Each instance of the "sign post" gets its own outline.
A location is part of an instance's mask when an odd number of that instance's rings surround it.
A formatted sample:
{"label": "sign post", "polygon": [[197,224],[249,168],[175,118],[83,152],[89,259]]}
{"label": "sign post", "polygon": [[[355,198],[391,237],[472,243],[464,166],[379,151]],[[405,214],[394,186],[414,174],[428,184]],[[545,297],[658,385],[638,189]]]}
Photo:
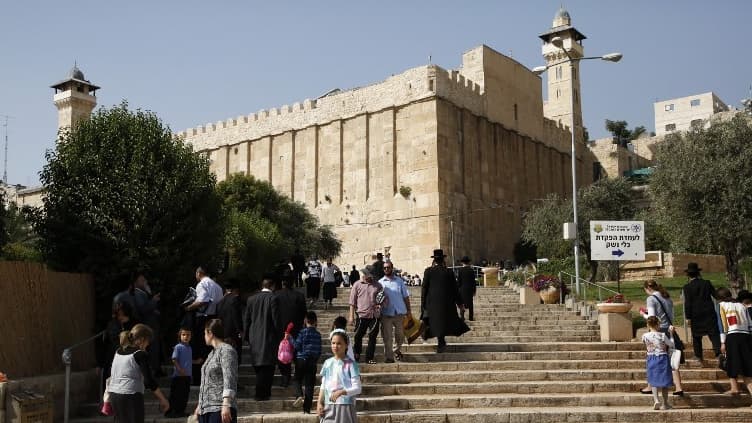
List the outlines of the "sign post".
{"label": "sign post", "polygon": [[[591,260],[606,261],[644,261],[645,257],[645,228],[644,221],[590,221],[591,253]],[[620,291],[620,282],[617,276],[617,290]]]}

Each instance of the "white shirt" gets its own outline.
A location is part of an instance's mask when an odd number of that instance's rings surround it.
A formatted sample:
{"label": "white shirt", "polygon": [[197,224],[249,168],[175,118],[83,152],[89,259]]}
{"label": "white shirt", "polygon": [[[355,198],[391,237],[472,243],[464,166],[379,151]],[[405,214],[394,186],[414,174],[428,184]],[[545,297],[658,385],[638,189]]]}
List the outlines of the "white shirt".
{"label": "white shirt", "polygon": [[198,283],[196,287],[196,295],[197,293],[196,301],[209,304],[203,314],[210,316],[216,314],[216,306],[223,297],[224,295],[222,288],[217,283],[207,276],[204,276]]}

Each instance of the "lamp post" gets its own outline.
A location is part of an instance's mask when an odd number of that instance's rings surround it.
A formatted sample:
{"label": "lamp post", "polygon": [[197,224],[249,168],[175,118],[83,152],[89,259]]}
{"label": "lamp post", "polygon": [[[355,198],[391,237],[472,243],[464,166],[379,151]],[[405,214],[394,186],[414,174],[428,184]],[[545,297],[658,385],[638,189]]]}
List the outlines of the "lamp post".
{"label": "lamp post", "polygon": [[572,197],[574,228],[574,245],[573,249],[575,268],[575,277],[576,291],[579,295],[580,289],[579,248],[577,201],[576,155],[575,132],[576,121],[575,116],[575,103],[574,92],[575,88],[573,71],[574,67],[574,62],[597,59],[612,62],[616,62],[620,61],[622,57],[622,53],[610,53],[602,56],[584,57],[571,57],[565,46],[561,37],[552,37],[551,44],[562,50],[567,57],[566,60],[548,65],[536,67],[531,71],[537,75],[540,75],[551,67],[566,63],[570,64],[570,102],[572,117],[572,123],[570,128],[571,136],[571,168],[572,190]]}

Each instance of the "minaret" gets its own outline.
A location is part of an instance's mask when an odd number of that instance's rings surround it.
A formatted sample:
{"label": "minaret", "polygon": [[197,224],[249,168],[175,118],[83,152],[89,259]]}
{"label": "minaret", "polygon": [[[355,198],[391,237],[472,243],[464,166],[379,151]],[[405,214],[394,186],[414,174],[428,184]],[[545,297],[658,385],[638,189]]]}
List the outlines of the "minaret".
{"label": "minaret", "polygon": [[[579,72],[579,58],[583,57],[584,52],[582,42],[586,37],[571,25],[571,19],[569,13],[562,7],[558,11],[553,20],[552,28],[539,36],[543,41],[542,53],[548,67],[547,75],[548,87],[548,99],[544,106],[544,116],[568,126],[574,130],[576,141],[584,140],[582,121]],[[563,49],[557,46],[560,39]],[[574,111],[572,104],[572,95],[574,95]],[[570,58],[576,60],[566,62]]]}
{"label": "minaret", "polygon": [[75,64],[67,78],[51,86],[55,91],[54,98],[54,103],[58,110],[58,130],[67,127],[73,127],[78,120],[89,117],[97,102],[95,93],[100,87],[92,84],[86,80],[82,71]]}

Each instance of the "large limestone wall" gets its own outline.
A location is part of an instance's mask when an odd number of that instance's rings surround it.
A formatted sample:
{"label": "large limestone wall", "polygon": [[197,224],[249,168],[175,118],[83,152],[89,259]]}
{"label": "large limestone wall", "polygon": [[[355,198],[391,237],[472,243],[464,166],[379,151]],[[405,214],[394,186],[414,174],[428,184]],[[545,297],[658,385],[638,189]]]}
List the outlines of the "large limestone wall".
{"label": "large limestone wall", "polygon": [[[373,251],[389,248],[396,265],[409,272],[419,272],[429,264],[432,248],[452,249],[448,215],[456,214],[460,232],[455,232],[455,246],[477,257],[500,254],[510,257],[514,242],[518,239],[520,216],[531,200],[550,192],[569,193],[569,132],[563,127],[542,117],[541,102],[522,95],[515,97],[519,119],[530,125],[527,135],[487,117],[490,109],[507,110],[504,119],[515,119],[504,99],[489,101],[481,86],[460,73],[431,65],[411,69],[380,83],[191,129],[178,134],[211,159],[211,169],[221,181],[234,172],[248,173],[270,182],[281,192],[306,205],[325,224],[330,224],[343,241],[343,254],[337,261],[340,265],[364,264]],[[485,66],[513,66],[521,74],[521,65],[497,59],[484,61]],[[465,148],[457,150],[450,141],[456,142],[459,122],[463,125]],[[540,78],[522,75],[526,85],[536,82],[540,93]],[[483,73],[501,79],[504,73],[498,69]],[[399,193],[401,186],[410,188],[411,194],[405,197]],[[578,158],[584,161],[583,151],[578,150]],[[504,94],[497,89],[493,95]]]}
{"label": "large limestone wall", "polygon": [[[455,260],[466,254],[474,260],[485,258],[491,261],[512,258],[514,243],[519,239],[522,216],[534,201],[554,192],[567,197],[571,192],[570,159],[569,150],[564,150],[520,134],[447,101],[438,101],[439,190],[442,215],[439,220],[441,244],[448,253],[454,244]],[[585,165],[580,158],[580,168]]]}

